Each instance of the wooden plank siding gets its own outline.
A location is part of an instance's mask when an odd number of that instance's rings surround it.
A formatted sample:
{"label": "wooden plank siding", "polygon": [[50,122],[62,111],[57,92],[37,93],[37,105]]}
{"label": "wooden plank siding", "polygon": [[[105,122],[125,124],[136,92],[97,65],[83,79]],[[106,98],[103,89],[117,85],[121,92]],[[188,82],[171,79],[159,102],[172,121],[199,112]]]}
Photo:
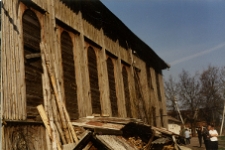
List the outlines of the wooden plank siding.
{"label": "wooden plank siding", "polygon": [[4,127],[3,134],[2,133],[3,142],[2,146],[2,150],[8,150],[19,149],[23,150],[24,149],[41,150],[45,150],[47,149],[47,145],[46,140],[45,130],[44,126],[38,125],[9,125],[6,127]]}
{"label": "wooden plank siding", "polygon": [[1,40],[1,49],[2,61],[1,65],[2,73],[2,82],[1,86],[2,92],[1,96],[2,102],[2,117],[6,119],[10,119],[21,120],[26,118],[26,111],[25,84],[24,79],[25,81],[24,61],[23,44],[23,37],[21,33],[23,33],[22,28],[22,23],[23,9],[21,5],[17,6],[17,1],[2,1],[2,11],[1,15],[2,23],[2,35],[4,34]]}
{"label": "wooden plank siding", "polygon": [[[147,122],[152,119],[152,108],[155,107],[156,116],[158,116],[159,110],[162,109],[162,114],[165,115],[165,103],[162,74],[155,72],[157,65],[149,67],[146,61],[135,55],[131,44],[125,42],[121,42],[121,37],[112,38],[108,35],[112,33],[106,32],[106,28],[100,28],[84,17],[82,10],[77,11],[62,2],[64,0],[39,0],[23,1],[15,0],[11,1],[7,0],[2,0],[2,12],[1,16],[2,22],[1,65],[1,100],[2,116],[5,120],[24,121],[39,121],[40,119],[35,107],[42,103],[46,110],[53,105],[49,102],[55,99],[46,68],[43,67],[43,58],[39,55],[45,53],[47,64],[51,67],[51,72],[55,77],[59,87],[59,96],[64,100],[71,119],[75,119],[95,114],[123,117],[131,117],[144,119]],[[48,145],[44,148],[46,143],[39,140],[42,138],[49,142],[49,138],[46,138],[43,132],[44,127],[35,127],[36,132],[30,132],[44,145],[42,146],[37,144],[38,149],[50,149]],[[12,135],[12,132],[20,126],[4,126],[5,150],[11,144],[7,137]],[[135,67],[140,71],[135,78]],[[101,7],[96,8],[104,7],[100,1],[96,1]],[[26,125],[27,130],[31,130],[32,126]],[[39,43],[44,44],[44,48],[40,48]],[[98,19],[95,24],[101,24]],[[161,96],[161,101],[157,101],[159,96]],[[146,109],[146,113],[139,113]],[[52,117],[52,114],[47,114],[48,117]],[[144,101],[139,101],[141,96]],[[157,75],[158,81],[156,83],[156,75]],[[78,5],[73,7],[82,7]],[[149,57],[150,60],[154,58]],[[163,121],[166,122],[165,117]]]}

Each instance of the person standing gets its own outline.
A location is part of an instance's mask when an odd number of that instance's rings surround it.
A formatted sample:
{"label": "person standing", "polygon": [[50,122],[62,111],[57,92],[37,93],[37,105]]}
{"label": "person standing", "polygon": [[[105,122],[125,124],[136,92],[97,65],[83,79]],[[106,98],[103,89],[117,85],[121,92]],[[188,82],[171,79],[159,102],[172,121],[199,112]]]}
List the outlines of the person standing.
{"label": "person standing", "polygon": [[211,143],[210,138],[209,131],[211,128],[211,127],[209,124],[206,129],[206,127],[204,128],[203,129],[202,134],[205,146],[206,150],[210,150],[210,141]]}
{"label": "person standing", "polygon": [[197,131],[199,143],[199,147],[203,146],[202,145],[202,128],[200,127],[198,127],[196,131]]}
{"label": "person standing", "polygon": [[217,135],[218,137],[218,132],[214,129],[214,125],[211,125],[211,128],[209,132],[211,144],[210,145],[210,150],[218,150],[218,140]]}
{"label": "person standing", "polygon": [[186,141],[186,145],[189,144],[190,144],[190,133],[188,129],[186,129],[184,133],[184,134]]}

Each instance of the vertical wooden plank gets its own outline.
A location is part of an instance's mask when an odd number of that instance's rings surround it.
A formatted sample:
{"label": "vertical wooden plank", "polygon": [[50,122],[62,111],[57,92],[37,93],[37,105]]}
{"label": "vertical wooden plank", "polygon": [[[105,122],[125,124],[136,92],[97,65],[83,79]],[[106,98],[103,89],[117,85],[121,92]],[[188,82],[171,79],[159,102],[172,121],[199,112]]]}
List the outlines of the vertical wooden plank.
{"label": "vertical wooden plank", "polygon": [[22,28],[22,22],[21,24],[22,18],[21,12],[22,10],[21,5],[18,1],[17,3],[20,5],[16,6],[17,8],[15,12],[16,14],[17,22],[16,20],[17,24],[17,28],[19,33],[17,36],[17,42],[18,42],[16,46],[17,50],[16,59],[17,57],[17,66],[16,70],[17,74],[17,94],[18,98],[17,107],[21,106],[20,107],[18,110],[18,115],[19,119],[23,120],[24,119],[24,115],[23,110],[25,109],[24,107],[25,103],[24,105],[24,100],[22,98],[22,92],[21,92],[23,88],[21,85],[23,81],[23,79],[21,79],[21,75],[24,70],[21,70],[21,58],[23,61],[23,58],[19,57],[22,55],[20,54],[22,51],[21,45],[22,43],[21,38],[22,32],[21,34]]}
{"label": "vertical wooden plank", "polygon": [[73,46],[74,44],[73,49],[74,59],[75,71],[76,75],[75,73],[76,78],[74,79],[76,79],[77,87],[77,101],[79,117],[84,117],[85,115],[83,111],[84,108],[83,107],[84,102],[83,89],[82,70],[81,66],[82,68],[82,62],[81,64],[82,57],[82,53],[80,53],[84,51],[78,47],[82,44],[81,43],[79,35],[75,35],[73,34],[72,36]]}
{"label": "vertical wooden plank", "polygon": [[1,139],[2,137],[1,142],[1,146],[2,150],[6,150],[6,146],[5,133],[5,128],[3,125],[0,130],[1,130]]}
{"label": "vertical wooden plank", "polygon": [[47,150],[51,150],[52,146],[51,148],[51,141],[49,136],[48,135],[48,131],[46,130],[44,130],[46,141],[46,148]]}
{"label": "vertical wooden plank", "polygon": [[139,117],[138,116],[138,112],[137,110],[138,106],[136,100],[135,84],[134,79],[134,70],[133,66],[134,60],[133,56],[132,49],[128,49],[129,53],[130,63],[131,64],[133,65],[131,66],[128,73],[129,77],[129,86],[131,102],[131,108],[132,116],[135,118]]}
{"label": "vertical wooden plank", "polygon": [[117,92],[117,96],[119,101],[118,100],[118,105],[119,117],[127,117],[126,111],[125,100],[124,89],[122,73],[121,56],[121,51],[120,46],[117,40],[115,47],[116,49],[115,48],[115,52],[118,56],[118,58],[119,59],[115,60],[115,79]]}
{"label": "vertical wooden plank", "polygon": [[161,105],[163,120],[163,124],[164,126],[162,127],[167,127],[168,125],[168,116],[166,114],[166,100],[164,95],[165,95],[164,87],[163,76],[161,73],[159,78],[160,82],[160,93],[162,98],[161,101],[162,104]]}
{"label": "vertical wooden plank", "polygon": [[6,9],[5,2],[4,0],[2,2],[3,7],[2,5],[2,17],[3,19],[1,23],[2,23],[5,30],[3,31],[2,29],[2,31],[4,34],[4,39],[3,37],[1,38],[2,42],[2,45],[4,45],[4,49],[3,47],[2,52],[3,55],[2,60],[4,64],[3,69],[4,69],[3,72],[3,77],[2,82],[4,86],[4,92],[3,90],[4,94],[3,92],[4,97],[3,102],[4,103],[3,110],[3,116],[4,118],[8,118],[8,114],[6,98],[8,97],[8,93],[7,91],[9,87],[8,88],[7,80],[8,82],[7,75],[7,70],[8,68],[7,63],[8,65],[7,60],[6,58],[8,57],[6,52],[7,52],[6,50],[8,46],[8,42],[6,42],[8,38],[8,32],[9,34],[8,27],[8,23],[5,13]]}
{"label": "vertical wooden plank", "polygon": [[60,117],[58,115],[57,106],[55,100],[56,102],[55,97],[52,93],[52,97],[51,101],[53,113],[54,118],[57,129],[62,140],[62,143],[65,144],[67,143],[63,132],[62,129],[62,127],[60,123],[61,121]]}
{"label": "vertical wooden plank", "polygon": [[57,143],[57,146],[58,150],[61,150],[61,145],[59,141],[54,141],[57,139],[53,138],[53,136],[52,129],[50,123],[50,122],[46,114],[42,105],[38,105],[37,108],[39,112],[40,116],[41,114],[42,121],[43,121],[46,128],[49,136],[53,141],[51,142],[55,143],[53,142]]}
{"label": "vertical wooden plank", "polygon": [[[15,110],[14,93],[14,86],[12,84],[13,81],[13,83],[15,82],[14,78],[15,80],[14,75],[14,65],[15,65],[13,61],[14,61],[13,58],[14,52],[13,33],[13,24],[10,23],[9,27],[10,31],[10,36],[9,34],[10,39],[8,40],[10,40],[9,53],[10,56],[8,61],[10,64],[10,72],[9,76],[11,79],[12,82],[10,82],[9,83],[11,92],[10,90],[10,94],[11,99],[10,106],[11,104],[10,108],[12,108],[10,112],[10,119],[15,119],[14,112],[13,110]],[[13,18],[12,14],[13,8],[12,0],[10,3],[9,14],[9,15],[13,20],[12,16]]]}
{"label": "vertical wooden plank", "polygon": [[149,102],[150,98],[149,100],[149,95],[148,86],[146,66],[145,62],[138,58],[137,57],[138,66],[140,69],[141,70],[139,74],[139,81],[138,81],[139,83],[141,96],[142,97],[141,102],[142,106],[141,104],[140,109],[143,109],[143,118],[142,118],[146,123],[150,123],[149,108],[149,104],[150,106]]}
{"label": "vertical wooden plank", "polygon": [[20,91],[19,91],[21,95],[21,100],[20,105],[22,109],[21,112],[21,117],[24,121],[27,117],[27,115],[26,108],[27,107],[26,100],[26,93],[25,78],[25,74],[24,59],[24,55],[23,48],[24,50],[23,43],[23,38],[22,29],[23,31],[22,22],[22,17],[24,12],[26,8],[25,7],[22,3],[20,3],[18,13],[18,28],[20,32],[19,37],[19,53],[18,57],[19,61],[19,79],[20,83],[19,87]]}
{"label": "vertical wooden plank", "polygon": [[18,86],[17,79],[18,74],[17,73],[18,64],[17,59],[18,55],[17,54],[18,36],[19,32],[17,28],[17,23],[16,6],[16,1],[12,1],[12,17],[14,21],[14,24],[12,24],[12,32],[13,30],[12,39],[13,43],[12,46],[13,44],[12,53],[13,57],[12,55],[13,73],[12,73],[14,80],[13,84],[16,84],[13,87],[13,103],[14,107],[13,118],[14,119],[18,120],[19,118],[19,114],[20,116],[19,111],[20,107],[18,105],[19,101],[18,100],[18,95],[17,91],[18,87],[16,86]]}
{"label": "vertical wooden plank", "polygon": [[[5,31],[7,30],[2,30],[1,37],[2,35],[1,40],[1,117],[5,116],[5,110],[4,110],[6,106],[5,105],[5,93],[6,95],[5,91],[7,88],[5,84],[6,70],[5,72],[6,62],[5,57],[6,59],[5,50],[5,43],[6,43],[4,39],[5,39],[5,33],[6,35]],[[5,29],[6,28],[5,25],[5,18],[4,9],[2,8],[4,8],[2,5],[1,10],[1,20],[2,18],[1,23],[1,29]],[[3,5],[5,1],[3,0],[2,3]]]}
{"label": "vertical wooden plank", "polygon": [[91,99],[90,88],[89,80],[88,67],[87,51],[88,45],[85,43],[84,38],[84,32],[83,21],[81,12],[79,12],[78,15],[79,16],[78,18],[79,26],[81,27],[80,34],[77,39],[78,49],[80,51],[81,61],[79,64],[81,65],[81,72],[83,84],[82,89],[83,87],[83,99],[84,101],[79,102],[81,107],[82,106],[84,102],[85,103],[87,107],[83,107],[82,111],[84,116],[92,115]]}
{"label": "vertical wooden plank", "polygon": [[[11,71],[12,65],[12,63],[10,63],[11,57],[11,50],[10,52],[11,46],[11,37],[10,37],[11,35],[10,24],[9,20],[7,20],[8,25],[7,23],[8,34],[7,37],[8,43],[6,51],[7,55],[6,59],[8,68],[7,71],[7,79],[8,77],[7,82],[8,87],[7,91],[8,95],[7,99],[8,107],[6,108],[8,111],[8,118],[6,119],[11,119],[12,117],[12,110],[14,109],[10,109],[8,108],[12,108],[12,87],[10,83],[11,76],[12,70]],[[6,4],[6,9],[8,10],[8,14],[10,15],[11,7],[11,0],[8,4],[8,7]],[[8,19],[10,18],[6,18]]]}

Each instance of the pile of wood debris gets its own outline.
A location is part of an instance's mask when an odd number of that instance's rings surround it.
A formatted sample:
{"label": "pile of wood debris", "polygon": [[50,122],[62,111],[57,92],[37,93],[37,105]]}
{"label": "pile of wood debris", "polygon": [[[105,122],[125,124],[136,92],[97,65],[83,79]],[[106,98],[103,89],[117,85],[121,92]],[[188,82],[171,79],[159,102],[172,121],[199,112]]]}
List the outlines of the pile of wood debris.
{"label": "pile of wood debris", "polygon": [[[66,109],[60,90],[59,83],[56,79],[52,67],[48,65],[45,54],[41,54],[45,56],[43,56],[43,69],[48,72],[49,79],[54,92],[51,97],[46,97],[48,98],[47,102],[44,107],[41,105],[37,106],[40,115],[51,140],[52,150],[96,150],[100,149],[102,150],[106,149],[115,150],[178,150],[190,150],[184,147],[180,147],[176,140],[182,137],[178,135],[165,129],[157,128],[146,124],[139,119],[129,118],[103,117],[97,117],[91,116],[79,119],[71,123],[70,117]],[[42,43],[40,47],[45,47]]]}
{"label": "pile of wood debris", "polygon": [[73,143],[62,145],[62,150],[96,150],[101,149],[119,150],[117,149],[124,150],[190,150],[184,146],[180,147],[176,142],[178,138],[183,138],[178,135],[165,129],[158,128],[149,126],[143,122],[139,119],[127,118],[103,117],[96,117],[90,116],[92,117],[81,118],[73,122],[74,130],[78,138],[78,143]]}
{"label": "pile of wood debris", "polygon": [[80,141],[82,146],[76,147],[75,145],[74,149],[94,150],[97,149],[108,149],[115,150],[113,149],[130,150],[186,150],[190,149],[183,146],[182,147],[178,144],[184,145],[181,143],[177,144],[178,139],[183,138],[176,134],[165,129],[160,128],[152,127],[146,124],[139,119],[127,118],[103,117],[88,117],[86,118],[81,118],[72,123],[75,128],[81,128],[90,133],[92,135],[84,141]]}

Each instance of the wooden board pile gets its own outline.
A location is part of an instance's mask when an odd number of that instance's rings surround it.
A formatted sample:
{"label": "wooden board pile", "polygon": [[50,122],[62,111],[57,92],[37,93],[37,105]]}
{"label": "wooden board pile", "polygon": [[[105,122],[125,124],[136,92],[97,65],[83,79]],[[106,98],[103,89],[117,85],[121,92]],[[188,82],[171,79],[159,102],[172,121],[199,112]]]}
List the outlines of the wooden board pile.
{"label": "wooden board pile", "polygon": [[[73,143],[78,143],[78,139],[75,132],[74,128],[71,123],[70,118],[70,117],[67,111],[63,100],[62,97],[59,85],[54,75],[54,68],[49,65],[47,60],[46,59],[46,54],[42,53],[42,63],[44,72],[47,72],[48,74],[49,83],[45,83],[47,84],[51,84],[46,86],[51,88],[52,87],[54,92],[49,94],[50,93],[44,93],[45,104],[44,108],[42,105],[37,106],[37,108],[44,124],[46,128],[52,144],[52,149],[58,150],[62,150],[62,145]],[[41,49],[45,52],[45,48],[44,44],[40,44]]]}

